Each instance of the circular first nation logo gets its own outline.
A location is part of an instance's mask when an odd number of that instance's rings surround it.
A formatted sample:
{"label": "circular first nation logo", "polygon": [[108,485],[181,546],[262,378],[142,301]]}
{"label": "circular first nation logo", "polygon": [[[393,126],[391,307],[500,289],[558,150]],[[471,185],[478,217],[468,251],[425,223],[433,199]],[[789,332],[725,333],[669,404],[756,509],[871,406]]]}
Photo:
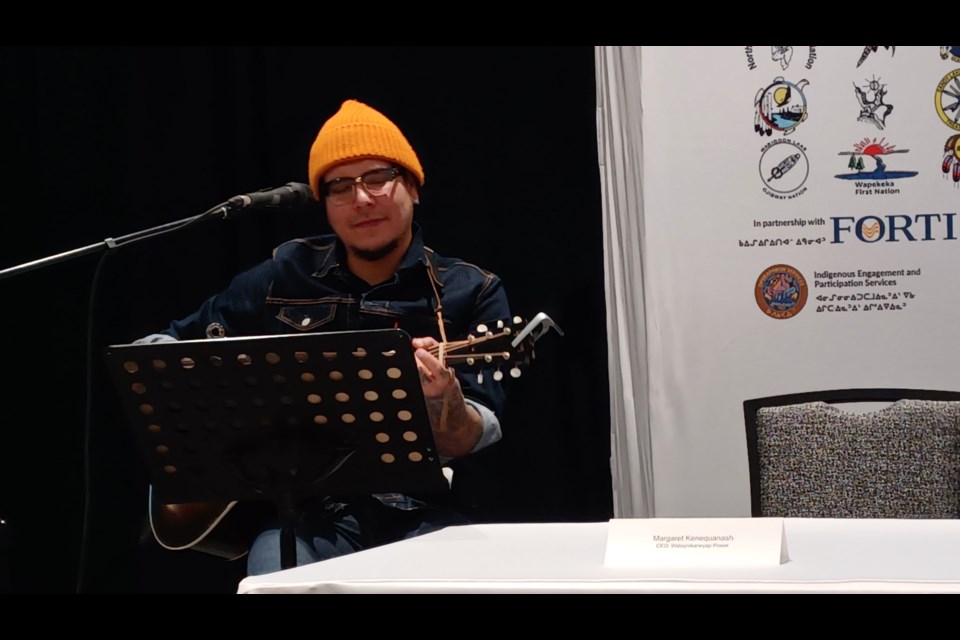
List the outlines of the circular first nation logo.
{"label": "circular first nation logo", "polygon": [[761,136],[765,135],[770,136],[774,130],[788,135],[801,123],[807,118],[807,101],[803,91],[810,82],[804,79],[795,84],[777,76],[772,83],[758,91],[754,100],[755,118],[755,131]]}
{"label": "circular first nation logo", "polygon": [[782,194],[789,194],[795,192],[803,186],[809,174],[809,166],[807,157],[803,146],[784,139],[769,143],[763,150],[759,165],[759,172],[765,186],[772,191]]}
{"label": "circular first nation logo", "polygon": [[960,131],[960,69],[955,69],[944,76],[935,90],[935,107],[938,115],[943,123],[955,130]]}
{"label": "circular first nation logo", "polygon": [[804,276],[793,267],[781,264],[768,267],[758,278],[755,287],[755,299],[760,309],[768,316],[777,319],[788,319],[799,313],[805,305],[808,295],[808,288]]}

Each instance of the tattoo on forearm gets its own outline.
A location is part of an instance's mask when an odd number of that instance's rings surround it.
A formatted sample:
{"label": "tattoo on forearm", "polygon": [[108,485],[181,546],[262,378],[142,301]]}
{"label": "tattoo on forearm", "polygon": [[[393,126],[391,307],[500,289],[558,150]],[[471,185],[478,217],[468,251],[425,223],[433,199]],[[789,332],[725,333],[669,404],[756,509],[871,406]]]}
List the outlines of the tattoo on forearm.
{"label": "tattoo on forearm", "polygon": [[452,448],[456,449],[465,430],[469,428],[471,417],[459,384],[453,384],[442,397],[426,398],[426,406],[431,425],[438,448],[442,451],[448,451]]}

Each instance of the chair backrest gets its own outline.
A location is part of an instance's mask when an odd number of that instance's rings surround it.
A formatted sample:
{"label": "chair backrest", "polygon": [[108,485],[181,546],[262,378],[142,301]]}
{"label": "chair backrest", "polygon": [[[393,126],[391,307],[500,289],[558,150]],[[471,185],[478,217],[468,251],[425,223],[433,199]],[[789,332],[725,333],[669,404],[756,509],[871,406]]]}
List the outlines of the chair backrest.
{"label": "chair backrest", "polygon": [[[751,511],[754,516],[783,517],[880,518],[960,518],[960,392],[910,389],[843,389],[759,398],[744,402],[751,485]],[[873,402],[892,402],[881,410],[860,414],[838,409],[832,403]]]}

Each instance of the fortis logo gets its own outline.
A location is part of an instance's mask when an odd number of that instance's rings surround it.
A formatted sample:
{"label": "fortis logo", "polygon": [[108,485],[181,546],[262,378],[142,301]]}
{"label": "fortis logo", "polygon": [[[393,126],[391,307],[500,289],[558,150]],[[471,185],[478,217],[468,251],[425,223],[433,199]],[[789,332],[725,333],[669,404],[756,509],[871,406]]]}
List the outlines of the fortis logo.
{"label": "fortis logo", "polygon": [[957,213],[926,213],[928,214],[875,216],[870,215],[857,218],[850,216],[832,217],[833,231],[832,245],[855,239],[867,243],[908,241],[957,240],[955,221]]}

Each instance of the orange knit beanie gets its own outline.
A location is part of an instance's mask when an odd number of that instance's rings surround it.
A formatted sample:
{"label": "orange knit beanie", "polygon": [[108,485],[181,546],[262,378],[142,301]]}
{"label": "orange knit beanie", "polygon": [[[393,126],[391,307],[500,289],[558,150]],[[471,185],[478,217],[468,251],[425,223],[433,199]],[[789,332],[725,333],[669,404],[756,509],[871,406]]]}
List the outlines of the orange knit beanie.
{"label": "orange knit beanie", "polygon": [[308,166],[309,183],[315,198],[320,199],[320,182],[323,176],[331,167],[344,161],[365,158],[381,158],[395,162],[413,173],[422,187],[424,180],[424,172],[413,149],[398,127],[384,115],[365,104],[353,99],[343,102],[339,110],[323,124],[311,148]]}

